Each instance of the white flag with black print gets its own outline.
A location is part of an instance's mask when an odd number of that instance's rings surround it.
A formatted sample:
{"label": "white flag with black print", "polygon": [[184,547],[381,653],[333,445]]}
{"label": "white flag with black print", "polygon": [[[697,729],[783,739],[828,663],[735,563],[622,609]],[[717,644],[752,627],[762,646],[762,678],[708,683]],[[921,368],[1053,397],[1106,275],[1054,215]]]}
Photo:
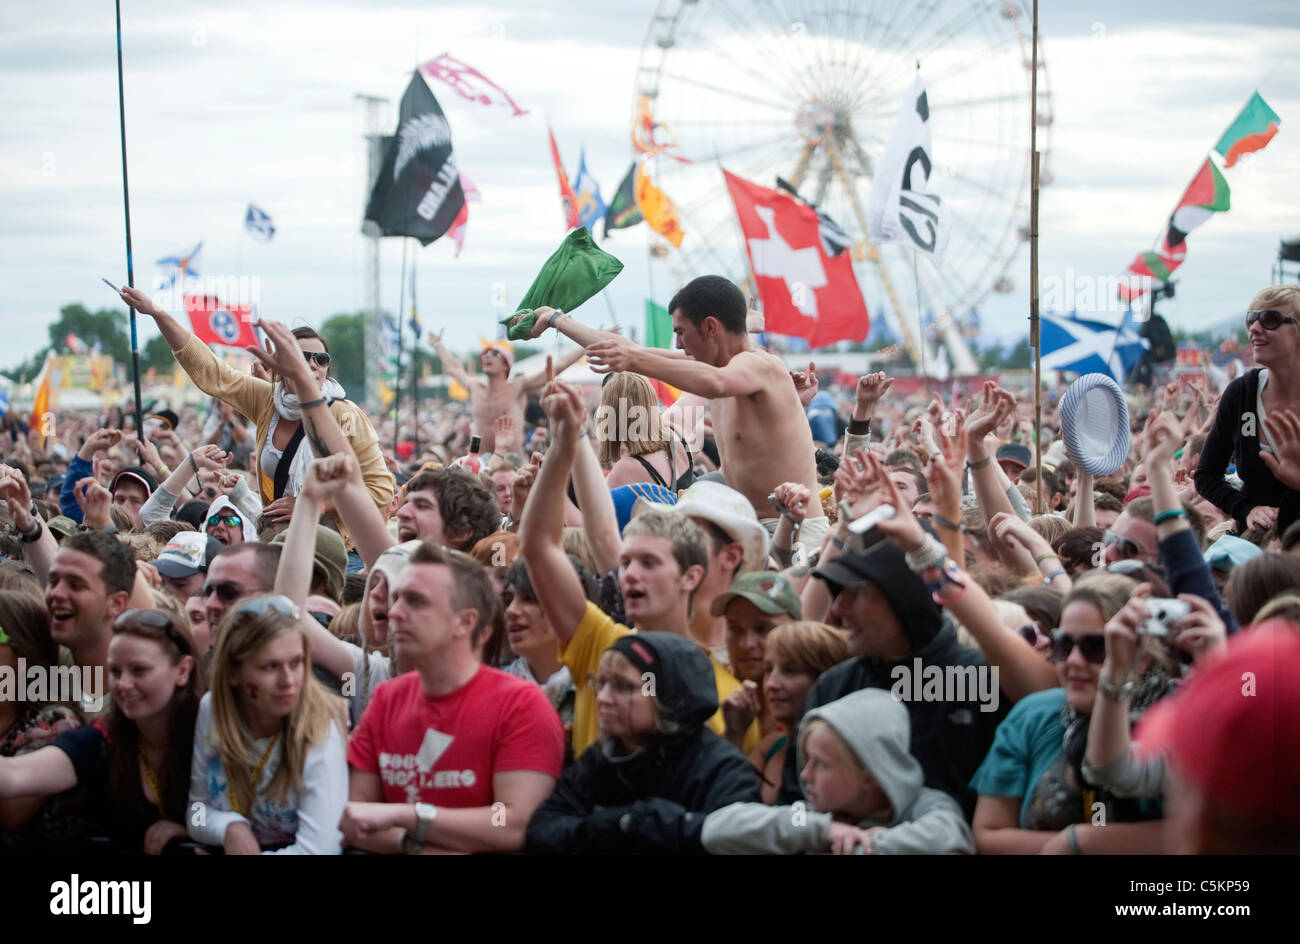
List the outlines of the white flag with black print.
{"label": "white flag with black print", "polygon": [[939,197],[926,191],[933,167],[929,106],[923,81],[918,70],[910,89],[904,97],[898,120],[884,154],[876,168],[868,208],[868,236],[874,242],[902,241],[930,254],[936,260],[942,256],[948,240],[951,222],[949,208],[943,205]]}

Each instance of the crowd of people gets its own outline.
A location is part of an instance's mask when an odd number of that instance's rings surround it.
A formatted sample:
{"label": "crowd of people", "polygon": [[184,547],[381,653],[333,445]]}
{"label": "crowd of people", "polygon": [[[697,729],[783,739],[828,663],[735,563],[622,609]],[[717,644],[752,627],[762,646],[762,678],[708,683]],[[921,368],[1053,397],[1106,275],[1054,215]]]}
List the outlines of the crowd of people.
{"label": "crowd of people", "polygon": [[[333,378],[328,344],[315,330],[266,321],[249,371],[234,369],[140,291],[124,289],[123,300],[157,324],[183,372],[209,398],[202,408],[155,409],[137,430],[129,415],[58,413],[53,436],[9,413],[0,432],[0,851],[125,854],[394,854],[499,852],[944,854],[1300,851],[1300,286],[1269,286],[1252,300],[1245,319],[1255,363],[1220,389],[1203,373],[1130,392],[1131,447],[1117,473],[1096,477],[1067,452],[1057,390],[1045,390],[1038,422],[1032,394],[988,382],[971,397],[898,396],[884,372],[839,389],[760,346],[745,296],[725,278],[700,277],[670,301],[677,349],[650,349],[546,307],[534,312],[531,335],[564,334],[581,350],[537,375],[516,377],[508,348],[487,347],[474,374],[431,339],[471,400],[376,424]],[[555,379],[581,353],[605,381],[597,392]],[[654,381],[683,391],[665,408]]]}

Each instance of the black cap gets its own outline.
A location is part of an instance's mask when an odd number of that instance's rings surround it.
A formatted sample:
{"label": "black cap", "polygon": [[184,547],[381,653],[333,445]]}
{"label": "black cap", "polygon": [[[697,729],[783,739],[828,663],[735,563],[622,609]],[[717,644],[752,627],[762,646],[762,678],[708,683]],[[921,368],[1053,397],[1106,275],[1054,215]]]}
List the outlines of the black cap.
{"label": "black cap", "polygon": [[835,597],[844,588],[871,582],[884,596],[915,651],[931,641],[942,627],[942,611],[933,601],[930,592],[920,577],[908,567],[904,553],[888,540],[874,544],[863,552],[851,544],[844,552],[814,570],[812,576],[826,582]]}

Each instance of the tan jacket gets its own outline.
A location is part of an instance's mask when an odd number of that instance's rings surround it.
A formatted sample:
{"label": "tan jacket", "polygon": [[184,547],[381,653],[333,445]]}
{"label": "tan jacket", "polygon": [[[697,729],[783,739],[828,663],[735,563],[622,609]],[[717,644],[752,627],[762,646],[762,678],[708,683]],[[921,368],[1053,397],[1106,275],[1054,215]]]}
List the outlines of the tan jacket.
{"label": "tan jacket", "polygon": [[[261,474],[260,461],[274,413],[273,385],[268,382],[237,371],[218,359],[207,345],[192,335],[185,346],[174,354],[178,364],[202,391],[221,400],[255,422],[254,470],[261,485],[263,504],[273,501],[268,478]],[[364,483],[381,514],[385,516],[395,490],[395,480],[385,463],[379,447],[377,434],[365,413],[349,400],[335,400],[328,408],[357,456]],[[338,522],[338,529],[348,547],[354,546],[344,524]],[[283,461],[292,461],[292,456],[286,456]]]}

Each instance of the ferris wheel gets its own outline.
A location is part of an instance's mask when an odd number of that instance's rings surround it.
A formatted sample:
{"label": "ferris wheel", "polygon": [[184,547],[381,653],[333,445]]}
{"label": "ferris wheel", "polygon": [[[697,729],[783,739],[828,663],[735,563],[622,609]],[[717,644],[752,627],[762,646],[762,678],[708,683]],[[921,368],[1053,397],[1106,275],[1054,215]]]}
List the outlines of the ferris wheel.
{"label": "ferris wheel", "polygon": [[[645,157],[653,183],[675,202],[684,236],[676,249],[651,233],[651,255],[663,261],[679,282],[701,274],[722,274],[743,285],[748,263],[721,169],[771,188],[781,176],[851,236],[855,271],[869,308],[876,316],[886,311],[918,366],[927,359],[923,319],[947,345],[955,373],[974,373],[974,362],[961,334],[972,330],[974,308],[991,294],[1015,291],[1009,269],[1029,234],[1031,35],[1026,0],[663,0],[652,18],[638,66],[634,105],[637,123],[655,125],[668,145]],[[929,187],[951,208],[952,226],[948,249],[938,265],[917,265],[913,254],[896,244],[870,245],[866,236],[865,211],[872,179],[918,65],[928,90],[935,165]],[[1037,113],[1040,184],[1048,183],[1052,108],[1046,68],[1040,48]]]}

